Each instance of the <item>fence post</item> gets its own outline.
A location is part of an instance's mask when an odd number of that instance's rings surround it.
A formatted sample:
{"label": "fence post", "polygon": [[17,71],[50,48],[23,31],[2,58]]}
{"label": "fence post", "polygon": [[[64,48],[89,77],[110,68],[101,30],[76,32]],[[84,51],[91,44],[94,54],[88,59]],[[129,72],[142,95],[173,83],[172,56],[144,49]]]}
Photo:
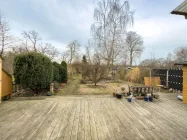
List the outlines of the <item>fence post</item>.
{"label": "fence post", "polygon": [[51,83],[50,86],[50,92],[54,92],[54,83]]}

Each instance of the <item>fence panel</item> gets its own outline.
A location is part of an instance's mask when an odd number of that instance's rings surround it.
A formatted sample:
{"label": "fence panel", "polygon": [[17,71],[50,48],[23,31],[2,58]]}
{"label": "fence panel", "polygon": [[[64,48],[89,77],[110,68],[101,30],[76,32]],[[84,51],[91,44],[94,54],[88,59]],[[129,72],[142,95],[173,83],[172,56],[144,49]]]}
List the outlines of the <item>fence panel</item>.
{"label": "fence panel", "polygon": [[[161,82],[162,85],[167,86],[167,84],[169,88],[176,89],[182,91],[183,87],[183,70],[181,69],[154,69],[152,70],[153,76],[160,76]],[[168,74],[167,76],[167,72],[168,70]],[[168,78],[168,82],[167,80]]]}
{"label": "fence panel", "polygon": [[167,73],[167,69],[153,69],[152,71],[152,75],[155,76],[159,76],[160,77],[161,85],[165,85],[166,86]]}
{"label": "fence panel", "polygon": [[182,91],[183,87],[183,70],[179,69],[171,69],[169,70],[168,81],[168,87],[174,89],[176,89]]}

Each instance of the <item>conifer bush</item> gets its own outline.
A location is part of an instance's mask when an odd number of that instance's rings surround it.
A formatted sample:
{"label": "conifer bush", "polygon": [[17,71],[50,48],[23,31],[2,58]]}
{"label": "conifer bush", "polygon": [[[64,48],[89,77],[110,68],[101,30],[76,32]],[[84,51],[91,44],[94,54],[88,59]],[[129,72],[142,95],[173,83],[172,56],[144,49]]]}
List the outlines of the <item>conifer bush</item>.
{"label": "conifer bush", "polygon": [[20,54],[15,57],[14,60],[14,75],[16,84],[18,84],[22,86],[24,88],[29,88],[33,90],[37,93],[38,93],[40,89],[44,89],[49,88],[51,81],[52,83],[53,77],[53,66],[51,61],[48,57],[43,55],[39,53],[31,52],[28,53]]}

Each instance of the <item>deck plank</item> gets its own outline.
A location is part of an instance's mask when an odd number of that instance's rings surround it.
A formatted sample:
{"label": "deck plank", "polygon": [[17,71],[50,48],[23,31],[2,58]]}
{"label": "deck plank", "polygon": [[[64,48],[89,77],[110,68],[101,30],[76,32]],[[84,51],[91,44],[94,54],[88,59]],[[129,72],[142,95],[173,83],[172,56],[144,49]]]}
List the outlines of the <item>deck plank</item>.
{"label": "deck plank", "polygon": [[74,109],[75,103],[74,105],[74,100],[69,100],[68,103],[69,104],[66,114],[65,114],[61,116],[60,127],[58,131],[56,139],[59,140],[63,139],[65,135],[65,132],[69,124],[69,119],[72,113],[72,112]]}
{"label": "deck plank", "polygon": [[89,112],[90,108],[88,107],[90,107],[88,103],[89,101],[89,99],[86,99],[85,102],[85,114],[84,119],[85,117],[85,124],[84,122],[85,128],[85,137],[84,135],[85,139],[90,140],[91,140],[91,133],[90,120],[90,116]]}
{"label": "deck plank", "polygon": [[93,109],[92,100],[90,100],[89,103],[89,108],[90,120],[91,134],[91,139],[94,140],[98,140],[98,136],[96,124],[97,123],[95,117]]}
{"label": "deck plank", "polygon": [[85,117],[84,112],[84,101],[85,100],[81,99],[80,109],[79,116],[79,122],[78,127],[79,125],[78,130],[78,139],[85,139],[84,135],[85,137],[85,135],[84,132],[85,134],[84,128],[85,130],[84,126],[85,128],[84,123],[84,115]]}
{"label": "deck plank", "polygon": [[68,140],[106,140],[122,140],[126,139],[129,140],[133,139],[138,140],[161,140],[159,139],[170,140],[178,139],[182,140],[187,138],[187,105],[182,104],[181,102],[167,94],[164,94],[160,101],[152,102],[146,102],[137,100],[131,103],[124,99],[119,100],[110,96],[71,96],[48,98],[41,100],[13,100],[0,104],[0,140],[33,140],[31,139],[39,140],[59,140],[63,139]]}
{"label": "deck plank", "polygon": [[[41,113],[40,112],[38,109],[42,106],[44,105],[41,103],[32,102],[33,107],[27,104],[23,104],[24,106],[18,108],[18,106],[14,111],[13,109],[13,114],[15,114],[16,113],[17,115],[11,117],[7,117],[6,122],[5,120],[5,125],[4,125],[2,130],[1,132],[7,135],[4,136],[2,133],[2,139],[7,139],[5,138],[9,139],[16,138],[16,136],[20,134],[20,132],[24,132],[23,131],[21,127],[22,125],[26,126],[31,122],[33,122],[28,120],[31,119],[31,115],[33,118],[33,113],[35,113],[36,119],[38,118],[37,114]],[[4,116],[6,116],[5,114]],[[26,128],[28,128],[27,126]]]}

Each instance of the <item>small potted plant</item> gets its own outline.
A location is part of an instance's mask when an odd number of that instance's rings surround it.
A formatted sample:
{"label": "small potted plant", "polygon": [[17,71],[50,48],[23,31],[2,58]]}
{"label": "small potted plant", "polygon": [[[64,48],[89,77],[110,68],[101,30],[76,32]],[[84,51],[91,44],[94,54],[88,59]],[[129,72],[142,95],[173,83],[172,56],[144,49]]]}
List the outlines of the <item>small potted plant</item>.
{"label": "small potted plant", "polygon": [[144,98],[144,101],[148,101],[149,99],[146,95]]}
{"label": "small potted plant", "polygon": [[149,101],[151,101],[152,103],[153,99],[152,96],[149,96]]}
{"label": "small potted plant", "polygon": [[117,98],[120,99],[121,99],[123,95],[122,94],[118,92],[116,95]]}

